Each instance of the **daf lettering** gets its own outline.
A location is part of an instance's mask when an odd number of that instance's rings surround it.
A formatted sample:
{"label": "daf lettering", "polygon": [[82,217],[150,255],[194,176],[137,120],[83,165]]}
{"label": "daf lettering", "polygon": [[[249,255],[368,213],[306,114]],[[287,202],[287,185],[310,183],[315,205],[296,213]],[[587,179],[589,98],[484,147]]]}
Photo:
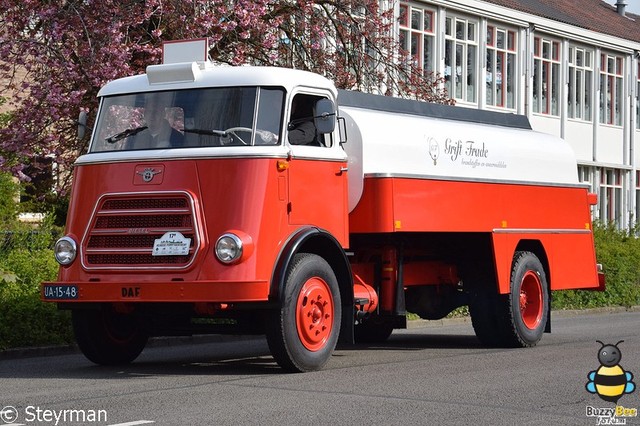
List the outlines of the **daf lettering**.
{"label": "daf lettering", "polygon": [[136,298],[140,297],[140,287],[122,287],[121,292],[121,296],[124,298]]}

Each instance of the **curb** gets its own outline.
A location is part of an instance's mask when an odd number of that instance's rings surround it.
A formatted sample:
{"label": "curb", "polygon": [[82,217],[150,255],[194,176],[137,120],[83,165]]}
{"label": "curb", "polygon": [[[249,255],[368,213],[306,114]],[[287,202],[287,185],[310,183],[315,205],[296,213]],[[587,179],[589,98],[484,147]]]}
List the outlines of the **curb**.
{"label": "curb", "polygon": [[[234,335],[213,334],[207,335],[154,337],[149,340],[147,347],[167,347],[191,344],[198,344],[249,340],[256,337],[252,335]],[[76,344],[64,345],[15,348],[0,351],[0,360],[64,355],[81,353]],[[618,314],[628,312],[640,312],[640,305],[630,307],[608,307],[579,310],[552,310],[552,318],[566,318],[589,315],[603,315]],[[426,328],[433,328],[471,323],[470,316],[447,318],[439,320],[430,320],[416,319],[407,321],[407,329]]]}

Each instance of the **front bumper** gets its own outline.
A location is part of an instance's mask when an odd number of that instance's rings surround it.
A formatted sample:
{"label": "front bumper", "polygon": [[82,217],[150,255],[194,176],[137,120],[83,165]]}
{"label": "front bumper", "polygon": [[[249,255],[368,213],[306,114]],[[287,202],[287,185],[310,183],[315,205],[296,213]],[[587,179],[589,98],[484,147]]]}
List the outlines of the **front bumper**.
{"label": "front bumper", "polygon": [[268,301],[269,291],[269,281],[206,281],[186,282],[182,281],[144,282],[45,282],[41,284],[41,300],[48,302],[80,303],[85,302],[175,302],[179,303],[190,302],[219,302],[223,303]]}

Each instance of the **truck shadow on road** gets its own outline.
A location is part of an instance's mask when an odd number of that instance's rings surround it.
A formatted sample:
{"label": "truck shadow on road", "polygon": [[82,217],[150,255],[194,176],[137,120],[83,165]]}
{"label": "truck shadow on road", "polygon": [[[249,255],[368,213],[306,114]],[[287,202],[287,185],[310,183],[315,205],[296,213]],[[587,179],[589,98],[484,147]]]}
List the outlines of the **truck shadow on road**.
{"label": "truck shadow on road", "polygon": [[[236,341],[166,345],[156,344],[146,348],[135,362],[122,366],[102,366],[94,365],[78,353],[30,358],[4,360],[0,366],[0,378],[49,378],[126,380],[147,377],[170,376],[198,376],[205,375],[218,376],[283,374],[283,370],[276,364],[269,352],[265,337],[252,337]],[[376,357],[376,353],[401,352],[414,352],[431,349],[435,352],[456,350],[465,351],[483,349],[476,337],[471,335],[430,335],[422,333],[405,333],[394,334],[385,342],[372,344],[340,345],[333,356],[337,359],[348,357],[350,366],[358,366],[361,359],[363,364],[369,363],[364,358]],[[327,367],[331,369],[331,361]]]}
{"label": "truck shadow on road", "polygon": [[[400,349],[405,350],[444,349],[462,349],[481,348],[483,347],[474,335],[430,335],[422,333],[410,333],[394,334],[388,340],[378,343],[358,343],[351,347],[357,349],[368,348],[378,350],[391,349],[396,350]],[[340,349],[349,349],[351,346],[340,346]]]}

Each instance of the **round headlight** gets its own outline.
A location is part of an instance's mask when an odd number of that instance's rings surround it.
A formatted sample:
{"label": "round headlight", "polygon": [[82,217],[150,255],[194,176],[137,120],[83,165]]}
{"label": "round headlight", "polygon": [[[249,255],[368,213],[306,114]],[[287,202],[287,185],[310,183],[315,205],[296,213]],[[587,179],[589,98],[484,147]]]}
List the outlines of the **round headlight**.
{"label": "round headlight", "polygon": [[71,238],[66,236],[59,239],[56,243],[54,247],[54,254],[57,262],[61,265],[69,265],[75,260],[77,252],[76,242]]}
{"label": "round headlight", "polygon": [[243,244],[241,239],[237,235],[230,233],[226,233],[219,237],[215,246],[215,252],[217,259],[226,264],[232,263],[241,258],[243,250]]}

